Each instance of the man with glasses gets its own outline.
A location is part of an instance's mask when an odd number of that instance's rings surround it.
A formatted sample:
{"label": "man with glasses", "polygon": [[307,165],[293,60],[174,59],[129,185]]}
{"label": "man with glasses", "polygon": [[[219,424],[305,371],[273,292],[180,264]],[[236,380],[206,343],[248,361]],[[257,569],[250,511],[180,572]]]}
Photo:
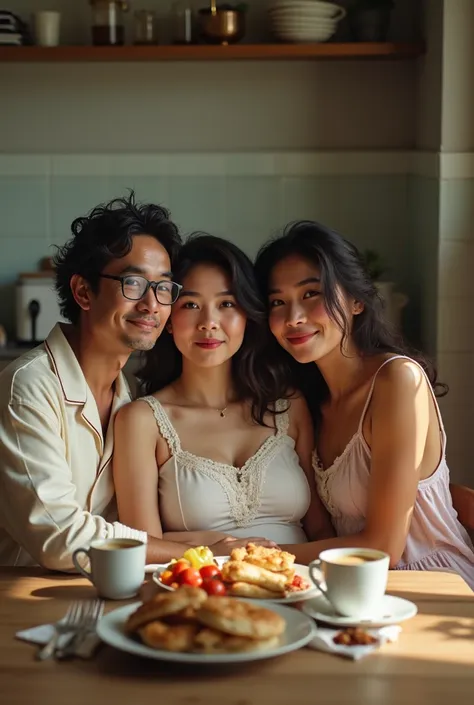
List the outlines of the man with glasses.
{"label": "man with glasses", "polygon": [[72,225],[72,237],[56,256],[56,287],[63,316],[70,324],[57,324],[43,343],[14,362],[0,374],[0,564],[22,566],[40,564],[49,569],[69,571],[73,569],[72,556],[74,550],[102,538],[131,538],[147,541],[147,562],[162,562],[181,555],[184,549],[182,545],[151,537],[136,528],[127,527],[117,521],[111,464],[114,442],[113,433],[114,417],[118,409],[130,400],[130,393],[122,370],[132,352],[151,349],[163,330],[181,287],[172,281],[171,264],[182,243],[177,228],[170,220],[168,212],[159,206],[136,204],[133,193],[126,199],[118,199],[94,209],[88,216],[76,219]]}

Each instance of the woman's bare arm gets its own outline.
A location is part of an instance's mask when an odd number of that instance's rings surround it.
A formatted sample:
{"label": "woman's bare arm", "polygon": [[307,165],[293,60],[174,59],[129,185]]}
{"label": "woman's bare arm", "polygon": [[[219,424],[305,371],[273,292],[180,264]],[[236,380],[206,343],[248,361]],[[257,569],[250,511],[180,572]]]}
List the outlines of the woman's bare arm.
{"label": "woman's bare arm", "polygon": [[307,513],[303,520],[303,526],[309,541],[328,538],[334,536],[334,532],[329,515],[321,501],[318,494],[315,481],[315,475],[312,465],[312,456],[314,448],[314,431],[311,416],[305,400],[301,395],[291,400],[290,417],[290,434],[295,430],[295,449],[307,478],[311,494],[311,502]]}
{"label": "woman's bare arm", "polygon": [[295,553],[299,562],[308,563],[326,549],[340,547],[368,547],[386,551],[390,556],[390,564],[393,568],[399,561],[404,550],[413,512],[430,420],[431,395],[426,379],[416,364],[405,360],[402,364],[386,366],[377,377],[371,404],[371,449],[372,457],[366,523],[363,531],[357,534],[307,544],[284,546],[285,550]]}

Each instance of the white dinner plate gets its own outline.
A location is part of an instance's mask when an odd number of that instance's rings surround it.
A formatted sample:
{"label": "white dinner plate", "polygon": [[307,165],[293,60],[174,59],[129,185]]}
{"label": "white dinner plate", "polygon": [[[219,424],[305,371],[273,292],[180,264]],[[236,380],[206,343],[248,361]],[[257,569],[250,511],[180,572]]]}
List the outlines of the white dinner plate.
{"label": "white dinner plate", "polygon": [[[262,598],[258,600],[274,604],[278,603],[285,604],[290,604],[303,601],[320,594],[320,590],[312,583],[309,573],[308,566],[298,564],[294,564],[295,572],[312,586],[305,590],[298,591],[290,594],[286,597],[282,598]],[[175,588],[168,586],[161,582],[160,577],[161,573],[168,567],[169,563],[157,566],[153,574],[152,578],[155,583],[166,590],[173,591]],[[229,560],[228,556],[214,557],[218,567],[221,568],[223,564]],[[241,599],[250,599],[248,598],[238,597]]]}
{"label": "white dinner plate", "polygon": [[[105,615],[100,621],[97,628],[98,636],[106,643],[120,650],[143,657],[166,661],[178,662],[188,664],[220,664],[241,663],[272,658],[294,651],[306,645],[314,637],[316,630],[314,622],[307,616],[298,610],[280,605],[272,606],[272,610],[283,617],[286,622],[286,628],[280,639],[278,646],[262,651],[221,654],[207,654],[179,653],[155,649],[147,646],[125,632],[125,624],[130,614],[136,610],[142,603],[138,602],[118,608]],[[261,601],[251,601],[256,604]]]}
{"label": "white dinner plate", "polygon": [[302,607],[302,609],[306,614],[314,619],[333,626],[348,627],[365,626],[375,628],[399,623],[413,617],[417,614],[417,606],[413,603],[405,599],[389,595],[385,595],[383,599],[381,611],[376,615],[370,618],[363,619],[346,617],[337,614],[324,596],[321,594],[316,597],[306,601]]}

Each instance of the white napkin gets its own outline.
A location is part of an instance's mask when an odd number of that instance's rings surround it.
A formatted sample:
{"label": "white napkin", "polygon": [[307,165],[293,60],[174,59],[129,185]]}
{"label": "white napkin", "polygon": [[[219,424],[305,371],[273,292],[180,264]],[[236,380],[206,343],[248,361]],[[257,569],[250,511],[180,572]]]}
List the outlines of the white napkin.
{"label": "white napkin", "polygon": [[[15,636],[19,639],[37,644],[46,644],[54,633],[54,626],[51,624],[45,624],[39,626],[17,632]],[[84,659],[88,659],[92,658],[97,648],[101,642],[98,636],[95,632],[91,631],[81,638],[80,642],[74,652],[74,655]],[[74,634],[72,632],[59,635],[58,648],[62,648],[68,644]]]}
{"label": "white napkin", "polygon": [[318,628],[314,637],[308,645],[309,648],[335,654],[341,656],[355,660],[358,660],[371,653],[387,642],[396,642],[401,631],[401,627],[397,625],[391,625],[377,629],[363,629],[369,634],[377,639],[377,642],[369,645],[357,645],[351,646],[334,643],[334,637],[343,630],[341,629]]}

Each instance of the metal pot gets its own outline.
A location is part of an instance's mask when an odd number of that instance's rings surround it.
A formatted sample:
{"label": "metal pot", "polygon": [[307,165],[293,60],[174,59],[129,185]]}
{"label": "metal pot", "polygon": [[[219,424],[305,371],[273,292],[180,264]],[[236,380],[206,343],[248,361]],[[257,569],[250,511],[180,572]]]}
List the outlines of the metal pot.
{"label": "metal pot", "polygon": [[242,39],[245,33],[245,13],[237,10],[222,10],[217,8],[214,15],[209,8],[204,8],[199,11],[199,32],[204,41],[210,44],[217,44],[226,45],[236,43]]}

